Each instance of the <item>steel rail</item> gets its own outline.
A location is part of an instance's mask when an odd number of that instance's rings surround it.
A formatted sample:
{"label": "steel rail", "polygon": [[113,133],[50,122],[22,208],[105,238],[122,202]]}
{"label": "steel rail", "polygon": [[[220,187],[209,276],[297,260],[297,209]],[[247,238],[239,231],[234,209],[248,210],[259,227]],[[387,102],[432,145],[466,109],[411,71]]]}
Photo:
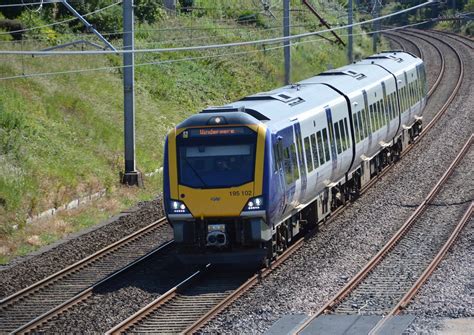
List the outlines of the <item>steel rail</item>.
{"label": "steel rail", "polygon": [[15,301],[23,298],[32,292],[64,276],[77,270],[83,266],[88,264],[101,257],[112,252],[136,238],[152,230],[165,224],[167,218],[163,217],[147,226],[103,248],[83,259],[31,285],[1,300],[0,301],[0,308],[9,304]]}
{"label": "steel rail", "polygon": [[[463,44],[468,47],[468,48],[473,49],[474,39],[470,38],[470,37],[458,34],[452,32],[436,30],[437,29],[430,29],[429,31],[439,34],[443,34],[447,35],[452,39],[457,41]],[[470,42],[472,44],[467,43],[466,41]]]}
{"label": "steel rail", "polygon": [[395,38],[392,37],[385,33],[382,33],[383,36],[387,39],[396,44],[401,48],[397,49],[393,49],[396,50],[401,50],[406,51],[406,49],[404,45],[399,41]]}
{"label": "steel rail", "polygon": [[204,269],[198,270],[175,286],[153,301],[111,329],[104,334],[120,334],[126,332],[128,328],[132,327],[133,325],[147,317],[151,313],[175,297],[177,296],[178,290],[190,285],[201,276],[206,272],[210,270],[212,264],[207,264]]}
{"label": "steel rail", "polygon": [[369,335],[381,334],[383,328],[394,316],[399,314],[409,303],[436,269],[447,252],[457,239],[460,233],[472,216],[474,209],[474,200],[465,212],[448,239],[419,278],[396,305],[384,318],[379,321],[369,333]]}
{"label": "steel rail", "polygon": [[385,257],[409,230],[420,216],[426,209],[434,197],[438,194],[442,187],[469,149],[473,141],[474,135],[471,135],[451,164],[425,198],[417,208],[379,252],[340,290],[322,307],[313,315],[307,319],[304,323],[295,330],[294,334],[299,334],[315,319],[319,316],[328,312],[341,303],[367,276]]}
{"label": "steel rail", "polygon": [[159,253],[164,252],[173,247],[175,241],[168,241],[157,248],[151,251],[120,269],[93,285],[82,291],[78,294],[60,305],[50,310],[26,324],[13,331],[14,334],[24,334],[32,332],[37,328],[48,322],[48,321],[66,311],[72,307],[92,296],[94,290],[108,281],[109,281],[140,263]]}
{"label": "steel rail", "polygon": [[[265,277],[271,273],[271,268],[263,270],[261,274],[255,275],[242,285],[242,287],[237,290],[226,298],[221,303],[211,310],[194,324],[185,330],[184,333],[189,334],[196,333],[206,324],[229,306],[242,295],[258,283],[260,279]],[[442,67],[435,83],[427,94],[429,95],[433,94],[438,87],[445,72],[445,58],[437,46],[433,44],[441,59]],[[439,118],[433,118],[426,128],[425,127],[416,139],[414,143],[410,144],[402,153],[401,158],[403,158],[419,141],[435,123]],[[386,167],[361,190],[361,195],[369,189],[389,171],[396,164],[391,164]],[[335,219],[342,210],[354,203],[349,201],[347,204],[337,209],[331,216],[327,222],[323,222],[320,224],[328,224]],[[437,114],[441,116],[446,110],[450,103],[444,105]],[[293,244],[298,245],[298,249],[301,246],[306,238],[306,236]],[[457,88],[453,91],[452,96],[456,95],[460,85],[460,80],[458,83]],[[458,53],[459,59],[462,68],[462,62]],[[283,262],[284,258],[280,261]]]}
{"label": "steel rail", "polygon": [[[449,106],[456,96],[461,86],[462,82],[464,78],[464,66],[462,58],[458,51],[448,43],[438,38],[432,36],[428,34],[421,32],[416,33],[427,36],[439,41],[443,43],[447,46],[454,52],[459,63],[460,69],[460,73],[454,89],[452,93],[444,104],[441,108],[436,114],[426,127],[424,127],[421,133],[418,137],[416,141],[423,137],[436,123],[441,117],[445,113]],[[420,38],[417,34],[416,38]]]}
{"label": "steel rail", "polygon": [[[395,32],[385,32],[382,34],[386,35],[390,35],[395,36],[407,42],[413,46],[414,46],[415,49],[418,57],[422,59],[424,58],[423,52],[421,48],[415,43],[409,39],[405,38],[402,36],[401,36]],[[405,49],[406,51],[406,48]]]}

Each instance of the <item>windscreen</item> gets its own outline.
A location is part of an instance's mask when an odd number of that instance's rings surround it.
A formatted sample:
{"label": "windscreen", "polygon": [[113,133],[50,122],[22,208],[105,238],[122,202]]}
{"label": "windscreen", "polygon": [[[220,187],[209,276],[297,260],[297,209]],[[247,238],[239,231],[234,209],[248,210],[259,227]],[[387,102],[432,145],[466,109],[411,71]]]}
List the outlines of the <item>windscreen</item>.
{"label": "windscreen", "polygon": [[189,129],[180,134],[177,139],[179,184],[195,188],[219,188],[237,186],[253,181],[254,177],[256,142],[257,137],[256,133],[246,127],[223,127],[219,128],[211,128]]}

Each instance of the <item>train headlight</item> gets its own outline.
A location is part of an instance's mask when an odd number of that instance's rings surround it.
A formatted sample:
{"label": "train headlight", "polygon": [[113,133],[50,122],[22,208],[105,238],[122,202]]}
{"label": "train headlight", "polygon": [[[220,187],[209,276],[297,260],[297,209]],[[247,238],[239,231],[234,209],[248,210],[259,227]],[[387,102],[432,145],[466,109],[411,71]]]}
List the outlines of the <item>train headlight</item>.
{"label": "train headlight", "polygon": [[261,210],[265,207],[263,206],[264,204],[263,197],[259,196],[260,197],[255,197],[250,199],[247,204],[246,206],[246,210],[248,211],[257,210]]}
{"label": "train headlight", "polygon": [[170,208],[172,213],[177,213],[175,214],[182,213],[189,213],[186,206],[183,202],[174,200],[171,200],[170,203]]}

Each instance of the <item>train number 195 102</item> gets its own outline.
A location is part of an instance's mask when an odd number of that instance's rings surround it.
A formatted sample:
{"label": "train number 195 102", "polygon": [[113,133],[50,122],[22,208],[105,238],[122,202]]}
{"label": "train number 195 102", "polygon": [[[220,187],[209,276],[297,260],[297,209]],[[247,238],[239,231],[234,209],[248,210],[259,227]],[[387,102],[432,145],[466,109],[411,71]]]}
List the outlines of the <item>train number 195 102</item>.
{"label": "train number 195 102", "polygon": [[252,191],[248,190],[241,191],[237,190],[234,190],[229,192],[230,194],[230,196],[252,196]]}

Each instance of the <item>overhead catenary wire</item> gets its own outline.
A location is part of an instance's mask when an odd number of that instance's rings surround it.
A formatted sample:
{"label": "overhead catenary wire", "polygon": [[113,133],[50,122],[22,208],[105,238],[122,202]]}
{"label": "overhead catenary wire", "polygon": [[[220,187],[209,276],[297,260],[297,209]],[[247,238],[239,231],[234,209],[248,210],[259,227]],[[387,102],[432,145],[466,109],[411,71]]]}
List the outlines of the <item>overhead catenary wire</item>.
{"label": "overhead catenary wire", "polygon": [[[236,26],[232,27],[196,27],[196,30],[233,30],[235,31],[249,33],[253,31],[264,32],[269,32],[283,29],[283,26],[276,26],[261,28],[242,26]],[[61,43],[66,43],[76,41],[72,37],[80,38],[85,37],[94,37],[96,36],[90,33],[86,34],[82,33],[71,33],[67,32],[62,34],[60,39]],[[34,38],[29,39],[2,41],[0,39],[0,44],[14,44],[43,41],[50,41],[50,38],[39,36]],[[140,43],[140,45],[165,44],[169,42],[184,41],[193,41],[197,39],[202,39],[209,38],[209,36],[195,38],[191,37],[183,39],[172,39],[160,41]],[[153,29],[135,30],[135,33],[146,32],[156,32],[167,31],[174,32],[184,30],[194,30],[193,28],[187,29],[179,29],[166,28],[164,29]],[[124,31],[115,31],[117,32],[101,33],[104,36],[121,34],[126,32]],[[307,27],[308,23],[304,24],[300,24],[290,25],[290,28],[302,28]],[[231,34],[219,35],[222,36],[232,36]],[[234,21],[227,21],[228,24]]]}
{"label": "overhead catenary wire", "polygon": [[[196,26],[189,27],[182,27],[160,28],[138,29],[135,30],[135,33],[148,32],[153,32],[170,31],[174,32],[178,31],[201,30],[229,30],[240,29],[244,30],[249,28],[248,26],[234,27],[218,27]],[[215,21],[212,23],[222,23],[226,24],[233,23],[241,23],[252,22],[256,19],[237,20],[233,19],[234,20],[225,20]],[[106,36],[117,35],[125,33],[129,33],[126,31],[101,31],[101,35]],[[65,33],[65,35],[84,36],[90,36],[90,33]],[[106,9],[111,6],[116,5],[114,4],[110,5],[110,6],[102,8],[97,11],[85,14],[82,16],[88,16],[90,15]],[[269,26],[271,27],[262,28],[266,30],[277,29],[282,29],[282,26]],[[52,25],[58,25],[62,23],[68,22],[76,19],[77,18],[72,18],[67,20],[54,23]],[[304,23],[306,24],[293,25],[289,28],[304,27],[311,23]],[[24,31],[30,30],[40,29],[49,25],[44,25],[46,26],[33,27],[25,29]],[[17,30],[15,31],[9,31],[0,33],[0,35],[8,34],[22,31],[24,30]],[[32,5],[41,4],[41,2],[37,2],[33,3],[27,3],[24,5]],[[15,42],[13,41],[0,41],[1,42]],[[115,4],[118,4],[123,1],[119,1]],[[260,28],[254,28],[256,29],[263,30]],[[159,6],[164,8],[161,4]],[[21,5],[20,3],[15,5]]]}
{"label": "overhead catenary wire", "polygon": [[146,53],[180,52],[183,51],[193,51],[211,49],[218,49],[232,47],[279,43],[285,41],[289,41],[306,37],[317,35],[324,33],[348,28],[362,25],[385,19],[394,16],[423,7],[429,4],[433,4],[434,0],[430,0],[421,4],[402,10],[382,16],[364,21],[355,23],[351,25],[346,25],[324,30],[309,32],[283,37],[282,36],[273,38],[239,42],[220,44],[206,45],[183,47],[160,48],[150,49],[119,50],[113,51],[106,50],[80,51],[21,51],[1,50],[0,54],[9,55],[103,55],[107,54]]}
{"label": "overhead catenary wire", "polygon": [[[31,11],[35,12],[39,12],[38,13],[42,10],[44,2],[44,0],[40,0],[42,1],[40,2],[38,8],[34,9],[35,10],[30,10],[29,7],[30,6],[34,6],[30,3],[25,4],[27,9]],[[22,3],[24,3],[24,0],[22,0]]]}
{"label": "overhead catenary wire", "polygon": [[[140,67],[144,66],[168,64],[189,61],[223,57],[256,53],[281,49],[285,46],[281,45],[272,47],[268,48],[244,51],[212,55],[207,55],[191,57],[187,57],[176,59],[158,61],[135,64],[135,67]],[[121,69],[129,66],[122,65],[120,66],[109,66],[94,68],[50,72],[26,74],[4,77],[0,77],[0,81],[15,79],[24,79],[28,78],[49,76],[67,74],[76,74],[88,72],[92,72]],[[420,22],[398,27],[391,28],[375,31],[368,32],[369,33],[377,33],[389,31],[393,31],[425,24],[430,21],[424,21]],[[326,42],[328,41],[321,38],[315,38],[311,40],[299,41],[291,43],[292,47],[302,44],[310,43],[318,41]],[[353,36],[366,35],[367,32],[360,33],[352,34]],[[340,36],[348,36],[344,34]]]}
{"label": "overhead catenary wire", "polygon": [[36,5],[41,5],[45,2],[44,1],[40,1],[38,2],[27,3],[21,2],[23,3],[5,4],[0,4],[0,8],[17,7],[22,7]]}

